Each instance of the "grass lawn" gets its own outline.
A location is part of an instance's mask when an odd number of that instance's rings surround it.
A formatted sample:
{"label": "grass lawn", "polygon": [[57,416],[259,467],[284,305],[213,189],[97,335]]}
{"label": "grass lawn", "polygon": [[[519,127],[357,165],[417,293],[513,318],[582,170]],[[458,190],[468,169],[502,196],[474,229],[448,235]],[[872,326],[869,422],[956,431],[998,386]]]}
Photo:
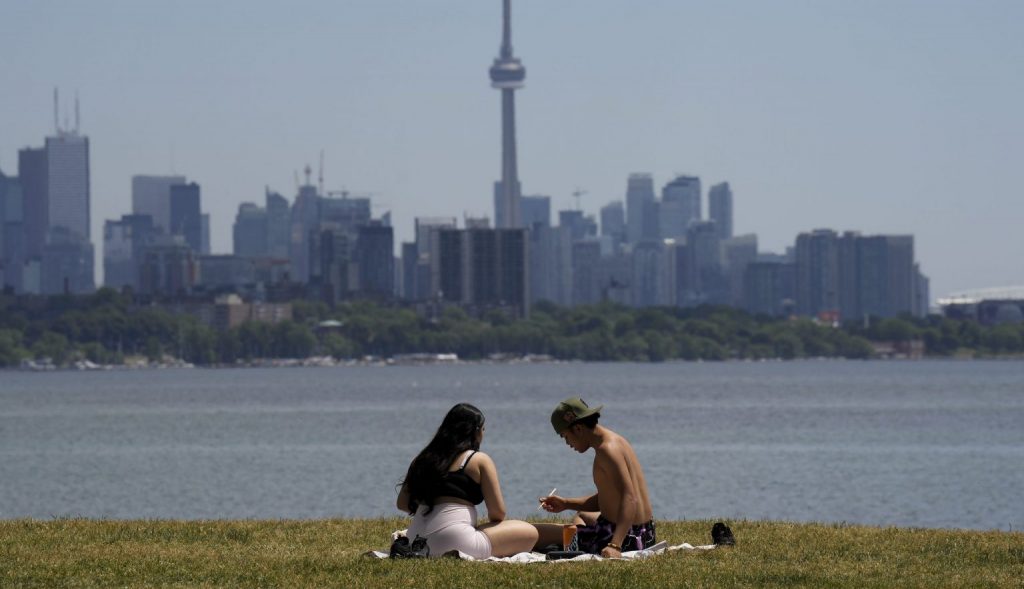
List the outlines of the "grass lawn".
{"label": "grass lawn", "polygon": [[[369,549],[386,550],[390,531],[406,526],[406,520],[397,519],[294,521],[105,521],[70,519],[0,521],[0,587],[378,587],[579,587],[645,589],[664,587],[802,586],[813,587],[1024,587],[1024,533],[908,529],[770,522],[730,522],[738,546],[697,553],[675,552],[644,561],[514,565],[470,563],[449,559],[422,561],[375,560],[361,555]],[[710,543],[710,521],[658,522],[659,540],[697,545]]]}

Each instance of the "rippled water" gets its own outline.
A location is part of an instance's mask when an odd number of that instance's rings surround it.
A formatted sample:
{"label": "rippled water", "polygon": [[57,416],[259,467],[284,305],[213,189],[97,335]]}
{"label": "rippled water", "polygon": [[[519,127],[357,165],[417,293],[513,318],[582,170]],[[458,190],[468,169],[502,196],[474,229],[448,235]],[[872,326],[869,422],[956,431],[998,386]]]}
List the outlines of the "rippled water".
{"label": "rippled water", "polygon": [[0,372],[0,518],[68,516],[115,518],[305,518],[394,515],[395,486],[414,454],[425,444],[452,403],[468,400],[481,408],[489,421],[483,448],[497,460],[510,516],[534,515],[537,497],[557,486],[561,495],[590,492],[590,456],[573,453],[550,429],[548,414],[558,400],[573,393],[606,406],[601,422],[631,439],[643,463],[658,518],[737,518],[868,523],[878,525],[1015,529],[1024,528],[1024,512],[1019,497],[1024,481],[1024,362],[869,362],[809,361],[805,362],[729,363],[485,365],[43,373]]}

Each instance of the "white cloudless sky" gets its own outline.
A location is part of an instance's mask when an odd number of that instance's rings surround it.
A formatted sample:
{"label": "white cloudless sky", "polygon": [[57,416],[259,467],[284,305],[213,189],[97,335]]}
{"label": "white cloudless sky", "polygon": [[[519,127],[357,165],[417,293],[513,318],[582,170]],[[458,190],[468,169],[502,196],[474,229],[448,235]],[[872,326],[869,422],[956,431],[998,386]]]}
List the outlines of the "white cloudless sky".
{"label": "white cloudless sky", "polygon": [[[550,194],[554,210],[572,207],[572,190],[583,187],[582,207],[589,212],[623,196],[629,172],[652,172],[658,189],[678,173],[698,175],[706,187],[725,180],[733,186],[736,233],[757,233],[761,250],[780,252],[801,232],[817,228],[915,235],[916,258],[932,281],[932,298],[976,288],[1024,284],[1024,4],[1017,0],[861,0],[855,1],[513,0],[513,45],[527,69],[526,88],[517,93],[519,168],[524,194]],[[53,129],[53,87],[61,88],[61,116],[73,120],[75,92],[81,100],[81,131],[90,137],[93,241],[102,249],[102,222],[130,212],[130,176],[179,172],[202,186],[203,210],[211,214],[213,251],[231,252],[231,227],[239,202],[262,202],[265,185],[293,198],[296,172],[311,164],[315,184],[322,149],[326,188],[371,195],[379,213],[391,210],[398,240],[410,240],[415,216],[492,215],[492,183],[500,174],[500,99],[486,75],[500,43],[501,0],[230,0],[1,0],[0,5],[0,170],[16,175],[18,148],[41,145]]]}

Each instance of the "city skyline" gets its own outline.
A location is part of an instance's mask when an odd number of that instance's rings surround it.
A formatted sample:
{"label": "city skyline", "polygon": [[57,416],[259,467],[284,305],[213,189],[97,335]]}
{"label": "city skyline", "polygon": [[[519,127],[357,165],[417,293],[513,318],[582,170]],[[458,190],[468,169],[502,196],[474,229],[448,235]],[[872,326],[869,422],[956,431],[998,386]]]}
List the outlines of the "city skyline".
{"label": "city skyline", "polygon": [[[1019,65],[1024,52],[1011,27],[1024,10],[1012,3],[901,3],[890,5],[733,4],[725,7],[651,2],[638,7],[606,2],[570,2],[553,9],[542,2],[521,0],[515,4],[519,53],[531,59],[531,88],[519,104],[523,194],[550,194],[554,211],[573,207],[572,190],[581,185],[588,214],[624,197],[629,173],[652,172],[657,190],[680,173],[699,177],[705,187],[728,181],[735,196],[735,233],[757,233],[763,250],[782,251],[797,234],[818,228],[915,235],[922,268],[932,279],[933,299],[955,291],[1023,283],[1024,269],[1009,254],[1024,243],[1014,223],[1024,212],[1018,192],[1024,178],[1018,165],[1024,131],[1015,107],[1024,95]],[[213,251],[231,251],[231,224],[241,201],[261,201],[264,186],[293,198],[292,174],[325,152],[327,188],[369,193],[393,213],[396,243],[411,240],[414,216],[490,216],[501,128],[495,124],[493,93],[478,82],[492,48],[501,6],[496,2],[453,2],[435,9],[392,2],[310,3],[306,14],[255,3],[245,15],[226,2],[201,13],[197,3],[142,8],[119,2],[100,2],[93,10],[69,4],[54,13],[29,4],[11,9],[0,47],[13,56],[10,79],[20,80],[0,103],[0,170],[15,175],[17,151],[53,134],[49,103],[53,85],[82,96],[81,133],[91,140],[92,235],[98,235],[103,222],[131,212],[131,176],[180,173],[203,187],[203,210],[212,214]],[[117,51],[125,38],[141,43],[136,55]],[[688,37],[669,24],[694,23]],[[197,40],[190,47],[175,42],[179,34]]]}

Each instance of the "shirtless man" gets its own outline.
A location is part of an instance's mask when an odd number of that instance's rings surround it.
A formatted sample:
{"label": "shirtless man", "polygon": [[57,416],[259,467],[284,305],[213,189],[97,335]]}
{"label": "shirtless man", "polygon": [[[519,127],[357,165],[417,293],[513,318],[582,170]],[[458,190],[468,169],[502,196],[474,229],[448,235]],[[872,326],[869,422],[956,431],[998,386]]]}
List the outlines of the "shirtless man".
{"label": "shirtless man", "polygon": [[[633,448],[626,439],[598,423],[602,406],[590,407],[580,398],[570,398],[561,402],[552,413],[551,422],[554,429],[572,449],[580,453],[594,449],[593,477],[597,492],[589,496],[570,498],[553,495],[541,498],[541,505],[547,512],[556,513],[569,509],[578,511],[574,521],[577,525],[577,539],[579,550],[611,558],[621,557],[621,552],[648,548],[657,542],[647,484],[641,467]],[[538,547],[561,542],[561,526],[556,524],[537,524],[539,535]]]}

